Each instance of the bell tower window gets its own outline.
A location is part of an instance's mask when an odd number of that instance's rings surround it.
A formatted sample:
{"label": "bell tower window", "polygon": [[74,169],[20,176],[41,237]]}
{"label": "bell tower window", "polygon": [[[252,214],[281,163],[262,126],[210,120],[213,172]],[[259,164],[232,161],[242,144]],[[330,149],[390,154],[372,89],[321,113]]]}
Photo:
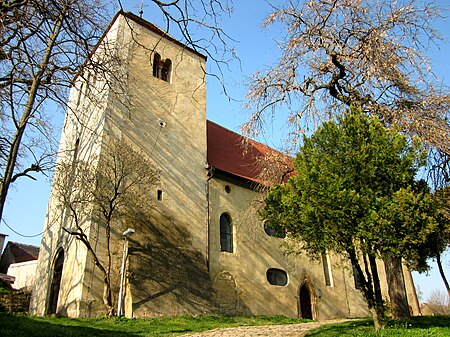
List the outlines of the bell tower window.
{"label": "bell tower window", "polygon": [[162,80],[166,82],[171,83],[171,78],[172,64],[171,60],[167,58],[168,59],[162,60],[161,55],[155,52],[153,60],[153,76]]}

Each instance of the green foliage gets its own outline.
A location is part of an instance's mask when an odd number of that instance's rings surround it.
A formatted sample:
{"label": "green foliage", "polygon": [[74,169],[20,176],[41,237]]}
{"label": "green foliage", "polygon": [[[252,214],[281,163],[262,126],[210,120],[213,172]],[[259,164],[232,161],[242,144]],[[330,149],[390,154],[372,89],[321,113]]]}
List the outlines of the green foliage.
{"label": "green foliage", "polygon": [[373,329],[372,324],[370,320],[361,320],[333,325],[326,325],[310,332],[305,336],[312,337],[338,337],[342,336],[365,337],[401,337],[405,336],[412,337],[422,337],[426,336],[445,337],[450,335],[450,316],[425,316],[423,317],[414,317],[410,320],[402,322],[394,321],[389,322],[383,331],[377,333]]}
{"label": "green foliage", "polygon": [[[430,235],[429,239],[422,247],[422,257],[425,258],[429,257],[436,258],[445,251],[445,250],[450,244],[450,187],[446,187],[435,191],[433,197],[436,208],[436,213],[435,217],[437,224],[437,229]],[[417,260],[416,270],[422,271],[426,271],[428,268],[426,261]]]}
{"label": "green foliage", "polygon": [[312,256],[327,250],[344,254],[355,247],[355,239],[363,252],[376,251],[380,253],[392,253],[410,260],[417,257],[416,247],[427,239],[437,226],[433,216],[435,207],[427,186],[423,181],[415,181],[416,172],[424,163],[424,153],[417,143],[408,141],[406,137],[395,130],[385,128],[377,117],[368,117],[359,111],[353,110],[336,122],[324,123],[312,137],[306,137],[294,164],[298,173],[285,184],[272,188],[268,195],[265,208],[261,212],[262,217],[269,220],[273,226],[286,231],[290,236],[305,243],[302,247]]}
{"label": "green foliage", "polygon": [[282,316],[204,316],[192,317],[188,316],[141,319],[113,318],[83,319],[73,319],[62,317],[35,317],[14,315],[0,314],[0,336],[5,337],[55,337],[66,336],[112,337],[125,336],[129,337],[142,336],[174,336],[187,333],[203,331],[216,328],[249,325],[291,324],[304,322],[308,320],[290,318]]}
{"label": "green foliage", "polygon": [[402,258],[416,265],[423,261],[425,248],[431,234],[436,232],[438,224],[434,217],[436,205],[425,182],[414,180],[418,170],[424,163],[425,155],[418,142],[412,141],[392,128],[385,128],[377,116],[370,117],[355,108],[336,121],[325,123],[310,137],[306,137],[294,163],[297,173],[284,184],[272,188],[269,192],[261,216],[269,221],[277,232],[285,231],[294,243],[302,242],[298,249],[314,257],[326,251],[333,251],[349,258],[361,281],[361,290],[373,315],[376,329],[382,328],[385,312],[376,262],[377,258],[389,259]]}
{"label": "green foliage", "polygon": [[9,294],[11,290],[10,288],[5,282],[1,281],[0,282],[0,294]]}

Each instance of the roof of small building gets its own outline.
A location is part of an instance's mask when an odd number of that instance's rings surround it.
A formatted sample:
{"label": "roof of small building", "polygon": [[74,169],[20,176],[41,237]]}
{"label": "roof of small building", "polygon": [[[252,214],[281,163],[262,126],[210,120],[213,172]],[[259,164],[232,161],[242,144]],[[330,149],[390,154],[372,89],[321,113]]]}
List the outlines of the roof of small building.
{"label": "roof of small building", "polygon": [[269,184],[282,182],[293,170],[292,157],[284,154],[268,146],[240,135],[213,122],[207,120],[207,162],[216,169],[251,182],[265,185]]}
{"label": "roof of small building", "polygon": [[9,254],[11,254],[13,263],[17,263],[22,262],[33,260],[37,260],[39,255],[39,247],[22,243],[14,242],[9,241],[6,246],[3,254],[9,251]]}
{"label": "roof of small building", "polygon": [[11,289],[11,283],[12,285],[15,281],[15,278],[16,277],[1,273],[0,274],[0,281],[3,282]]}

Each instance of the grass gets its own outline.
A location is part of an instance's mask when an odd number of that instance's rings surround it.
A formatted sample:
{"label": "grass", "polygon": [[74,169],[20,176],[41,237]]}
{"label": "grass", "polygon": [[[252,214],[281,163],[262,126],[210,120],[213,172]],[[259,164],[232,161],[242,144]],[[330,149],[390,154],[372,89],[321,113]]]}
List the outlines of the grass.
{"label": "grass", "polygon": [[361,337],[424,337],[428,336],[439,337],[446,337],[450,336],[450,316],[424,316],[422,317],[414,317],[408,321],[389,321],[385,329],[377,333],[374,330],[372,321],[367,319],[332,325],[326,325],[312,331],[305,336],[312,337],[336,337],[340,336]]}
{"label": "grass", "polygon": [[70,337],[74,336],[105,337],[173,336],[212,329],[246,325],[260,325],[289,324],[306,322],[307,320],[289,318],[281,316],[210,316],[188,317],[189,316],[140,319],[112,318],[82,319],[72,319],[64,317],[36,317],[21,315],[14,315],[0,314],[0,337]]}
{"label": "grass", "polygon": [[[306,322],[306,320],[289,318],[281,316],[227,316],[171,317],[140,319],[112,318],[80,319],[72,319],[64,317],[34,317],[23,315],[16,315],[0,314],[0,337],[84,337],[111,337],[172,336],[203,331],[211,329],[248,325],[246,326],[281,324],[289,324]],[[340,324],[326,325],[312,331],[306,336],[311,337],[336,337],[340,336],[363,337],[421,337],[428,336],[445,337],[450,336],[450,316],[430,316],[428,317],[416,317],[406,322],[390,321],[385,329],[378,334],[374,332],[372,321],[368,319],[356,320]]]}

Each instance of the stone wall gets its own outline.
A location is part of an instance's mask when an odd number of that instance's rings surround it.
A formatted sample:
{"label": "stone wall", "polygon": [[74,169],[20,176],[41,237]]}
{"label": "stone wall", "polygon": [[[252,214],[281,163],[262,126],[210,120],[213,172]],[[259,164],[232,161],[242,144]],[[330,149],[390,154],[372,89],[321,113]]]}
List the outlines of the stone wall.
{"label": "stone wall", "polygon": [[18,290],[14,290],[10,293],[0,294],[0,312],[19,312],[28,313],[29,309],[31,296],[31,292],[24,291]]}

